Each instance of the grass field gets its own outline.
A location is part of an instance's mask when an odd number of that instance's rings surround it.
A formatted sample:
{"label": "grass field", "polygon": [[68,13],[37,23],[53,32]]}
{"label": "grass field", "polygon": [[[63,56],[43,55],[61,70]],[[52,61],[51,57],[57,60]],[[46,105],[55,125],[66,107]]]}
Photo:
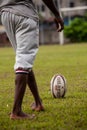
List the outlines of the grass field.
{"label": "grass field", "polygon": [[[34,70],[35,72],[38,85],[39,91],[45,107],[45,111],[40,113],[36,112],[32,112],[30,108],[30,104],[33,102],[33,98],[31,92],[27,88],[23,102],[23,110],[28,113],[33,113],[36,115],[35,119],[31,120],[20,120],[14,121],[9,119],[9,112],[11,112],[13,102],[14,92],[14,76],[15,78],[13,67],[15,61],[15,55],[12,48],[0,48],[0,130],[87,130],[87,44],[75,44],[60,46],[57,45],[41,46],[37,55],[34,65]],[[57,73],[61,74],[65,76],[67,80],[67,92],[64,99],[54,99],[51,94],[50,89],[50,81],[52,77],[52,76]]]}

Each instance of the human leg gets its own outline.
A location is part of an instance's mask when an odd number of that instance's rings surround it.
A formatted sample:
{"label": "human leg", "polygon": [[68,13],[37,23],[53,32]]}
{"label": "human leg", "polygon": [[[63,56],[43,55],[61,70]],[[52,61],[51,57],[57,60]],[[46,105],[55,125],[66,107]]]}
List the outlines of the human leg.
{"label": "human leg", "polygon": [[[26,80],[27,74],[21,73],[20,74],[16,73],[15,80],[15,92],[14,103],[11,115],[10,116],[11,120],[12,119],[27,118],[29,116],[27,115],[26,114],[22,112],[22,107],[21,109],[22,105],[22,102],[24,95],[26,87]],[[7,36],[8,34],[9,40],[10,40],[13,47],[16,53],[17,48],[17,44],[15,34],[14,30],[15,32],[15,15],[12,14],[8,12],[3,12],[1,16],[2,22],[6,30]]]}
{"label": "human leg", "polygon": [[[23,30],[22,30],[21,26],[20,29],[16,35],[17,43],[19,43],[17,47],[16,54],[17,54],[16,59],[15,69],[18,68],[19,65],[20,67],[26,69],[26,67],[29,71],[28,76],[28,82],[27,80],[28,86],[29,86],[32,93],[34,97],[35,101],[34,105],[33,106],[33,111],[34,109],[36,110],[37,108],[37,111],[44,109],[43,108],[39,95],[36,82],[34,74],[32,70],[30,72],[30,68],[32,68],[35,57],[38,50],[38,46],[39,40],[38,42],[39,37],[37,36],[39,36],[38,32],[39,34],[38,29],[37,22],[31,19],[27,19],[23,21],[25,22],[24,23],[28,27]],[[24,45],[25,42],[25,47]],[[21,32],[23,31],[23,33]]]}
{"label": "human leg", "polygon": [[32,110],[41,111],[45,110],[44,109],[43,105],[42,104],[41,98],[40,98],[37,85],[35,77],[33,70],[31,70],[28,75],[28,77],[27,82],[30,89],[33,95],[35,102],[36,103],[33,103],[31,107],[32,107]]}
{"label": "human leg", "polygon": [[28,115],[22,112],[22,103],[26,88],[27,74],[21,74],[23,73],[19,74],[16,74],[15,81],[15,92],[14,103],[12,112],[10,116],[12,118],[16,117],[17,118],[27,118],[28,116]]}

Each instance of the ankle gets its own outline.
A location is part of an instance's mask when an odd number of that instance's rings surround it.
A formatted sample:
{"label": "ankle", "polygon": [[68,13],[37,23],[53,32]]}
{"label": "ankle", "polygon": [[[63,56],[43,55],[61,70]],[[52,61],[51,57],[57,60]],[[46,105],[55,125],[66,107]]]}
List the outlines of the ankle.
{"label": "ankle", "polygon": [[12,113],[15,115],[20,115],[21,112],[22,114],[22,110],[19,108],[15,109],[13,109]]}
{"label": "ankle", "polygon": [[42,99],[39,99],[35,101],[37,107],[39,104],[39,106],[42,105]]}

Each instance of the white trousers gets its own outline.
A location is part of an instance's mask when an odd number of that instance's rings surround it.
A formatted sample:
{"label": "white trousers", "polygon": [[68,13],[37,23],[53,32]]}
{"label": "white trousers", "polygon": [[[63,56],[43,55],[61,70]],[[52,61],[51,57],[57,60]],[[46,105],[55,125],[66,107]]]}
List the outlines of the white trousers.
{"label": "white trousers", "polygon": [[38,51],[39,43],[39,23],[36,21],[32,19],[25,17],[16,15],[9,12],[2,12],[1,19],[2,23],[4,26],[6,30],[7,35],[15,51],[16,55],[15,61],[14,70],[16,70],[20,68],[24,69],[22,70],[27,70],[33,67],[33,65],[37,51]]}

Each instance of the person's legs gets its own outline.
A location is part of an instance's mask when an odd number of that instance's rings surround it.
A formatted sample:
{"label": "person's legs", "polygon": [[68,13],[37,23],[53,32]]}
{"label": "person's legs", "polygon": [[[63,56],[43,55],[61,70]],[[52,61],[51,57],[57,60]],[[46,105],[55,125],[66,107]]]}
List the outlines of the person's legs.
{"label": "person's legs", "polygon": [[34,102],[31,107],[32,107],[32,110],[40,111],[44,110],[44,108],[42,104],[42,102],[40,98],[38,90],[37,85],[35,78],[35,76],[33,70],[31,70],[28,75],[28,81],[27,79],[28,85],[34,97],[35,100],[35,104]]}
{"label": "person's legs", "polygon": [[[16,72],[15,81],[15,92],[14,103],[13,107],[12,112],[10,115],[10,118],[13,119],[27,118],[29,116],[27,115],[26,114],[22,112],[22,107],[21,109],[22,105],[22,102],[24,95],[26,87],[27,72],[26,75],[23,70],[23,72],[20,69],[18,74],[18,72]],[[10,13],[11,12],[3,12],[1,16],[1,19],[4,26],[6,30],[7,36],[8,34],[9,40],[10,40],[13,47],[15,51],[16,54],[17,48],[17,43],[14,30],[15,30],[15,24],[16,26],[15,21],[16,17],[15,15]],[[20,71],[21,72],[22,72],[21,74]]]}
{"label": "person's legs", "polygon": [[[36,82],[34,74],[32,70],[30,72],[30,70],[33,66],[34,61],[36,56],[37,50],[38,52],[39,42],[39,33],[38,22],[33,20],[33,19],[28,18],[30,19],[25,18],[27,19],[22,18],[23,20],[24,30],[22,25],[21,27],[20,25],[20,30],[19,28],[16,34],[16,40],[18,44],[16,52],[16,62],[14,67],[15,71],[18,67],[22,68],[27,69],[29,70],[28,77],[28,82],[27,80],[28,86],[29,86],[32,93],[34,97],[35,101],[34,105],[33,106],[33,110],[37,110],[38,111],[43,110],[43,107],[39,96]],[[26,25],[26,29],[25,27]]]}
{"label": "person's legs", "polygon": [[[27,117],[27,115],[23,113],[21,108],[22,106],[22,102],[26,87],[26,79],[28,72],[26,72],[26,70],[29,70],[29,68],[32,68],[35,57],[38,50],[39,38],[39,30],[37,24],[37,22],[31,19],[30,19],[23,17],[12,14],[9,12],[4,12],[2,15],[2,22],[5,27],[6,31],[7,34],[15,51],[16,55],[16,60],[14,68],[15,72],[16,70],[16,75],[15,88],[16,86],[15,92],[15,96],[13,108],[12,112],[10,116],[12,118],[16,119],[20,118]],[[38,102],[39,98],[39,96],[37,99],[37,97],[34,92],[34,91],[38,94],[36,90],[34,90],[35,88],[36,89],[34,85],[31,83],[34,81],[30,82],[29,79],[30,81],[29,77],[31,76],[28,75],[28,83],[31,89],[31,90],[34,95],[36,101]],[[24,70],[26,73],[27,74],[24,74]],[[33,90],[31,87],[33,85]],[[20,25],[18,25],[19,22]],[[15,27],[16,24],[16,29]],[[22,21],[23,23],[21,23]],[[21,25],[22,24],[22,27]],[[14,32],[15,31],[17,32]],[[22,74],[19,74],[20,73]]]}

